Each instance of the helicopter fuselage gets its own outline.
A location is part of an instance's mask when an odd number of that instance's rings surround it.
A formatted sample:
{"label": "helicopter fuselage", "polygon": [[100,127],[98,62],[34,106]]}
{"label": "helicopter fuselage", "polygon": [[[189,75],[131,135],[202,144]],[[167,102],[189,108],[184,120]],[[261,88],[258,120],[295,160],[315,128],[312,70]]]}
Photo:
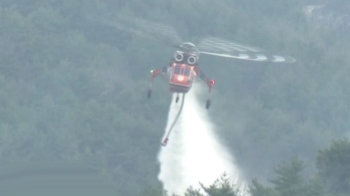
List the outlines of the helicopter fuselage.
{"label": "helicopter fuselage", "polygon": [[192,66],[185,64],[177,63],[173,63],[171,67],[168,71],[169,77],[169,91],[175,93],[186,93],[191,89],[193,82],[196,78],[196,74],[193,66]]}

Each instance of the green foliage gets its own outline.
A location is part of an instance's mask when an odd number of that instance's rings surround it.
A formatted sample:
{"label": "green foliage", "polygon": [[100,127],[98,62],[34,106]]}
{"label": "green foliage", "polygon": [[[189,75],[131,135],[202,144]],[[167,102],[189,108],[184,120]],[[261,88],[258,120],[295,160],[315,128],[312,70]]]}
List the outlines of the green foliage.
{"label": "green foliage", "polygon": [[199,188],[199,190],[195,189],[194,188],[190,186],[186,191],[184,194],[184,196],[203,196],[205,195],[201,193],[200,190]]}
{"label": "green foliage", "polygon": [[202,184],[200,185],[208,196],[237,196],[239,189],[234,185],[230,182],[230,180],[226,174],[224,174],[212,184],[207,187]]}
{"label": "green foliage", "polygon": [[329,194],[327,190],[321,180],[317,177],[317,176],[310,180],[310,181],[307,185],[305,189],[305,191],[303,195],[308,196],[328,196],[332,194]]}
{"label": "green foliage", "polygon": [[274,189],[279,193],[277,194],[287,196],[300,195],[303,191],[303,186],[301,174],[303,168],[302,161],[301,161],[297,159],[293,159],[291,162],[285,165],[279,165],[279,166],[275,171],[276,175],[278,176],[274,179],[270,180],[270,182],[274,185]]}
{"label": "green foliage", "polygon": [[340,139],[342,140],[333,141],[331,146],[327,149],[320,151],[317,160],[317,169],[318,167],[320,177],[331,191],[337,193],[350,193],[350,142],[346,139]]}
{"label": "green foliage", "polygon": [[290,162],[279,165],[275,172],[276,177],[270,180],[273,187],[265,187],[255,179],[252,181],[252,185],[250,187],[250,191],[252,196],[326,196],[327,193],[323,186],[322,182],[316,177],[307,182],[304,181],[302,176],[303,172],[303,163],[300,159],[294,158]]}
{"label": "green foliage", "polygon": [[251,184],[250,189],[249,191],[252,196],[275,196],[277,195],[276,191],[272,188],[268,187],[264,187],[263,185],[259,183],[257,179],[253,179],[252,182],[252,186]]}
{"label": "green foliage", "polygon": [[[197,40],[201,36],[213,35],[263,48],[269,53],[288,54],[297,58],[297,63],[289,65],[249,62],[227,59],[201,57],[201,68],[210,77],[217,79],[217,84],[214,90],[213,107],[208,111],[216,125],[220,125],[215,131],[225,139],[243,173],[249,178],[258,177],[264,180],[270,177],[273,165],[296,155],[304,159],[305,175],[313,174],[315,154],[331,140],[348,132],[349,106],[349,49],[348,38],[333,30],[318,28],[307,20],[301,7],[310,3],[298,0],[289,1],[227,0],[215,2],[207,0],[186,1],[136,0],[111,1],[107,0],[93,0],[88,3],[76,0],[33,0],[29,3],[10,0],[2,0],[0,4],[0,160],[17,159],[77,159],[96,166],[113,180],[122,195],[137,195],[148,183],[157,184],[157,166],[155,162],[159,148],[159,140],[164,130],[169,101],[165,84],[158,83],[152,101],[144,100],[150,69],[165,66],[174,51],[161,45],[135,37],[111,28],[89,22],[85,17],[97,15],[112,20],[119,13],[136,16],[174,26],[187,41]],[[321,195],[322,182],[332,190],[338,189],[345,191],[349,190],[347,144],[344,140],[334,144],[333,148],[320,152],[318,163],[321,178],[301,185],[301,166],[296,163],[280,167],[272,189],[254,181],[253,195],[293,194],[303,190],[306,195]],[[235,195],[235,189],[224,183],[205,187],[208,195]],[[344,9],[345,1],[334,1],[330,8]],[[196,190],[189,190],[187,195],[200,195]],[[150,190],[144,194],[156,195],[161,193]]]}
{"label": "green foliage", "polygon": [[[211,184],[208,186],[203,185],[203,183],[200,183],[201,189],[196,189],[191,186],[187,188],[186,192],[182,195],[187,196],[238,196],[240,193],[238,187],[234,184],[231,183],[230,180],[226,174],[224,173],[216,180]],[[153,187],[148,187],[150,188],[145,189],[142,193],[143,196],[154,195],[156,196],[161,194],[160,190]],[[169,194],[165,189],[162,195],[167,196],[179,196],[179,195],[172,194],[174,195],[169,195]]]}

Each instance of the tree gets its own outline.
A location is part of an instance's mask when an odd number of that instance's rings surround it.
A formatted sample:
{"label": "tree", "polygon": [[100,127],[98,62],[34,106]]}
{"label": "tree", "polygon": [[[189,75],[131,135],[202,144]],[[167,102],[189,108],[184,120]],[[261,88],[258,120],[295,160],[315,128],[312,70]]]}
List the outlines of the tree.
{"label": "tree", "polygon": [[209,196],[237,196],[239,192],[238,188],[230,182],[230,181],[226,174],[225,173],[211,185],[207,187],[205,186],[201,183],[200,184],[203,189],[208,195]]}
{"label": "tree", "polygon": [[327,149],[319,151],[316,164],[319,171],[319,174],[322,180],[326,185],[329,190],[336,193],[350,193],[350,142],[346,139],[340,139],[332,142],[331,146]]}
{"label": "tree", "polygon": [[252,185],[250,187],[249,191],[252,196],[275,196],[277,195],[276,191],[272,188],[268,187],[264,187],[263,185],[259,183],[257,179],[253,179],[252,181]]}
{"label": "tree", "polygon": [[197,190],[192,187],[189,187],[186,191],[184,195],[185,196],[205,196],[199,191],[201,190]]}
{"label": "tree", "polygon": [[279,165],[275,172],[278,175],[270,181],[273,185],[273,188],[269,187],[265,187],[261,184],[255,179],[252,181],[252,185],[250,187],[250,192],[252,196],[322,196],[326,195],[326,192],[318,178],[311,179],[308,183],[304,182],[302,176],[303,162],[296,158],[289,162],[284,164]]}
{"label": "tree", "polygon": [[302,179],[301,172],[303,168],[303,163],[301,160],[297,159],[293,159],[290,163],[282,165],[278,165],[280,166],[275,170],[277,177],[269,181],[274,184],[274,189],[277,191],[278,195],[285,196],[293,196],[300,195],[303,191],[303,184]]}

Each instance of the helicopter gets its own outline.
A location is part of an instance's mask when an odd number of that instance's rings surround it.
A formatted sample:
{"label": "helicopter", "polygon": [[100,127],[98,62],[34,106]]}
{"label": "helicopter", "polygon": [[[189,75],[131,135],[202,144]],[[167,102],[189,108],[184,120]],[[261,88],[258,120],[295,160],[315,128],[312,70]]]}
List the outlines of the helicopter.
{"label": "helicopter", "polygon": [[253,61],[262,62],[287,63],[295,63],[295,58],[288,56],[261,54],[261,49],[211,36],[206,37],[201,40],[197,46],[193,43],[183,41],[174,28],[168,25],[158,23],[144,19],[122,15],[118,15],[113,22],[101,19],[99,21],[97,17],[89,18],[103,24],[115,27],[121,30],[140,37],[163,43],[166,45],[177,49],[174,54],[172,59],[169,65],[158,69],[151,70],[151,81],[147,93],[147,97],[151,98],[154,78],[160,75],[164,75],[168,80],[168,88],[171,93],[177,93],[176,102],[177,103],[179,99],[179,94],[187,94],[195,81],[201,80],[205,82],[209,89],[209,93],[205,108],[208,109],[211,104],[211,93],[215,83],[215,79],[209,79],[201,70],[198,63],[200,55],[207,55]]}
{"label": "helicopter", "polygon": [[[182,101],[180,109],[175,119],[166,133],[166,135],[162,142],[162,146],[166,146],[171,132],[182,110],[184,104],[185,96],[191,89],[194,82],[201,80],[205,82],[209,90],[208,98],[205,106],[207,110],[211,104],[211,95],[213,87],[216,83],[214,79],[209,79],[198,66],[199,59],[200,55],[206,55],[252,61],[261,62],[286,63],[295,63],[295,58],[288,56],[261,54],[262,49],[246,45],[211,36],[205,37],[196,45],[191,42],[187,42],[183,41],[173,27],[166,25],[138,18],[122,16],[118,16],[115,22],[112,22],[104,20],[97,21],[105,25],[112,26],[140,37],[163,43],[166,45],[176,49],[170,63],[166,66],[157,69],[151,70],[151,79],[147,94],[147,98],[151,97],[154,79],[158,76],[162,75],[166,77],[168,81],[168,89],[172,94],[176,94],[175,102],[178,103],[180,94],[182,94]],[[95,21],[99,17],[94,17]]]}
{"label": "helicopter", "polygon": [[199,54],[197,49],[193,43],[189,42],[185,42],[180,46],[184,50],[178,50],[174,53],[174,57],[173,57],[169,66],[154,70],[151,70],[151,82],[150,86],[148,90],[148,98],[150,98],[152,91],[153,81],[155,77],[161,74],[167,74],[169,79],[168,88],[171,93],[176,93],[177,95],[175,100],[176,104],[179,100],[179,94],[183,94],[188,93],[191,88],[193,83],[197,81],[200,77],[207,85],[209,89],[209,96],[206,103],[206,109],[208,109],[211,103],[210,95],[212,91],[213,86],[215,85],[215,79],[210,79],[199,69],[198,64]]}
{"label": "helicopter", "polygon": [[[165,67],[155,70],[151,70],[151,83],[148,90],[148,98],[150,98],[152,91],[153,82],[155,77],[161,74],[168,74],[169,83],[168,81],[169,88],[169,92],[177,94],[175,102],[177,103],[179,99],[179,94],[183,94],[188,92],[191,88],[193,83],[199,79],[201,79],[205,82],[209,89],[209,93],[208,98],[206,102],[206,109],[210,108],[211,102],[211,93],[215,83],[215,79],[210,79],[202,72],[198,66],[198,62],[200,54],[212,55],[216,56],[240,59],[244,60],[261,61],[281,62],[290,63],[295,62],[295,59],[291,57],[285,57],[278,55],[272,55],[271,57],[261,54],[256,54],[255,56],[251,54],[243,54],[241,53],[236,55],[224,53],[220,53],[207,51],[200,51],[193,43],[189,42],[185,42],[178,46],[181,50],[176,50],[169,67]],[[213,44],[218,44],[218,47],[225,47],[225,45],[219,44],[221,40],[214,38],[208,38],[200,44],[202,47],[206,45]],[[238,45],[231,44],[231,48],[234,48],[241,51],[246,51],[242,48],[238,48]],[[259,50],[252,49],[251,50],[257,51]]]}

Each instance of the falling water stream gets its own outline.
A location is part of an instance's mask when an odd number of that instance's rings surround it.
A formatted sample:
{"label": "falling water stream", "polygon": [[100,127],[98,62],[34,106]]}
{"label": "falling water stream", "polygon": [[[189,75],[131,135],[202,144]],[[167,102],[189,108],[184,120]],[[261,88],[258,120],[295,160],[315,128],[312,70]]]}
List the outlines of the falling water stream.
{"label": "falling water stream", "polygon": [[[200,188],[199,181],[207,186],[211,184],[224,173],[228,175],[233,184],[236,184],[240,178],[239,172],[234,163],[234,159],[226,149],[220,142],[215,134],[215,128],[208,114],[208,110],[205,109],[205,104],[199,101],[198,98],[201,94],[201,89],[199,85],[195,85],[187,95],[185,103],[182,112],[173,129],[166,147],[161,147],[158,157],[160,164],[160,170],[158,178],[163,184],[163,188],[170,194],[178,194],[182,195],[190,185],[196,189]],[[169,129],[179,111],[181,102],[175,103],[176,94],[174,95],[170,107],[167,126],[165,132]]]}

